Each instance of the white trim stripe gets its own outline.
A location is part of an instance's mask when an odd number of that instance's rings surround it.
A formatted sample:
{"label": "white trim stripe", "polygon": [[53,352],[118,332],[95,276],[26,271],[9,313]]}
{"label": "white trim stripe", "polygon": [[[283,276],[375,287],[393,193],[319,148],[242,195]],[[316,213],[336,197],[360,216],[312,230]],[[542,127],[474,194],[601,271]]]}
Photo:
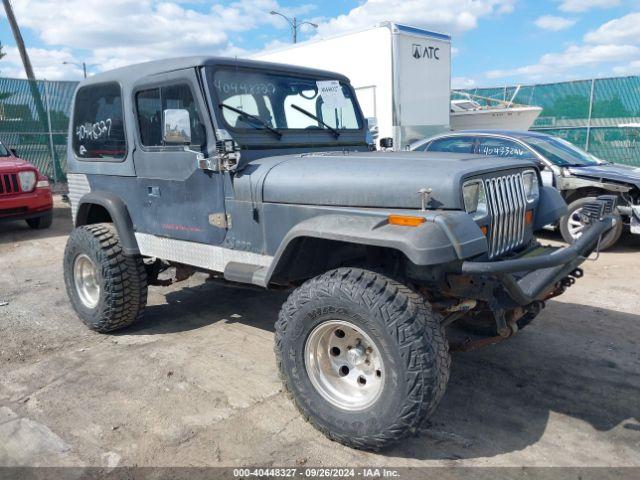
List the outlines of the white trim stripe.
{"label": "white trim stripe", "polygon": [[134,233],[141,255],[159,258],[164,260],[176,262],[218,272],[223,272],[228,263],[232,262],[269,267],[273,260],[272,256],[230,249],[218,246],[166,238],[144,233]]}
{"label": "white trim stripe", "polygon": [[72,174],[67,174],[67,178],[69,193],[69,197],[72,213],[72,218],[75,225],[79,202],[82,197],[91,191],[87,176],[83,174]]}

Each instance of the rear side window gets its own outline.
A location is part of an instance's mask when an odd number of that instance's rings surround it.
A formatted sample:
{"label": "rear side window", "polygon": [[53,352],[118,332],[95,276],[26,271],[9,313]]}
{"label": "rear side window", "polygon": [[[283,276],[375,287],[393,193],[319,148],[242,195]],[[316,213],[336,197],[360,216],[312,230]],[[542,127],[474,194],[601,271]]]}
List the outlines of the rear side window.
{"label": "rear side window", "polygon": [[473,153],[473,149],[475,138],[473,137],[449,137],[432,141],[426,149],[426,151],[460,153],[466,153],[468,154]]}
{"label": "rear side window", "polygon": [[510,140],[498,138],[485,137],[478,140],[478,154],[483,155],[497,157],[507,157],[525,159],[533,159],[534,157],[532,153],[526,148]]}
{"label": "rear side window", "polygon": [[143,146],[154,147],[161,147],[165,145],[162,139],[163,112],[167,109],[185,109],[189,112],[191,123],[191,147],[201,147],[205,144],[206,132],[199,112],[192,93],[188,85],[184,84],[179,84],[141,91],[136,96],[136,104],[141,142]]}
{"label": "rear side window", "polygon": [[124,127],[122,99],[120,86],[116,82],[86,86],[79,89],[76,96],[73,119],[73,135],[72,146],[75,153],[79,158],[120,160],[125,157],[127,152]]}

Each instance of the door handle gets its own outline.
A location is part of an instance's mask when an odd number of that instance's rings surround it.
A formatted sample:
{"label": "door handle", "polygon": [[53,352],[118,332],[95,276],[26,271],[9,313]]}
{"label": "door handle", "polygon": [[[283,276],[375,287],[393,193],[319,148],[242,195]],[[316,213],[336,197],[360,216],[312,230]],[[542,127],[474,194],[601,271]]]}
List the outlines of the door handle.
{"label": "door handle", "polygon": [[148,196],[155,197],[160,197],[160,188],[157,186],[147,186]]}

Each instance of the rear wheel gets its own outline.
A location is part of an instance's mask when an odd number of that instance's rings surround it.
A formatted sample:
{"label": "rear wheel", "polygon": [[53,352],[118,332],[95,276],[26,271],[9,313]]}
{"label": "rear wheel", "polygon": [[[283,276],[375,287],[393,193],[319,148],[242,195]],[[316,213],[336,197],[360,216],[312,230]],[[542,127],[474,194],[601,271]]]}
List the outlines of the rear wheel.
{"label": "rear wheel", "polygon": [[282,308],[276,327],[276,357],[285,387],[299,410],[309,422],[331,439],[352,447],[371,450],[383,448],[416,431],[424,419],[434,411],[445,390],[449,375],[450,359],[440,316],[432,310],[424,298],[403,285],[377,273],[353,268],[341,268],[312,279],[293,292]]}
{"label": "rear wheel", "polygon": [[[582,222],[580,217],[580,213],[585,204],[596,200],[596,197],[584,197],[573,201],[568,207],[567,214],[561,218],[559,224],[562,237],[568,243],[572,243],[580,237],[586,227]],[[600,250],[605,250],[617,243],[621,236],[623,231],[623,223],[619,214],[616,214],[616,224],[607,234],[602,237],[600,246]]]}
{"label": "rear wheel", "polygon": [[141,317],[147,302],[147,282],[144,264],[140,256],[128,256],[123,253],[116,230],[112,224],[95,224],[77,228],[71,234],[67,243],[64,260],[64,275],[67,292],[75,311],[87,326],[99,332],[108,332],[131,325]]}
{"label": "rear wheel", "polygon": [[47,229],[51,227],[53,219],[53,211],[50,211],[38,217],[27,219],[26,222],[30,228],[35,229]]}

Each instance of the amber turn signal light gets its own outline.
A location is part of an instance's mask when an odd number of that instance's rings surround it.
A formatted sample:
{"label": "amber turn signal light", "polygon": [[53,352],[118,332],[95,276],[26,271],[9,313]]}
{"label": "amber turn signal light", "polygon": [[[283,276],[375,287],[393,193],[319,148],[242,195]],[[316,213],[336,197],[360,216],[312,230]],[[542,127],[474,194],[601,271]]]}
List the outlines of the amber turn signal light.
{"label": "amber turn signal light", "polygon": [[528,224],[532,224],[533,222],[533,210],[527,210],[525,214],[525,223]]}
{"label": "amber turn signal light", "polygon": [[480,229],[484,236],[487,236],[488,231],[488,227],[486,226],[481,226]]}
{"label": "amber turn signal light", "polygon": [[425,218],[421,217],[412,216],[396,215],[389,215],[388,220],[389,224],[400,226],[404,226],[415,227],[419,226],[425,222]]}

